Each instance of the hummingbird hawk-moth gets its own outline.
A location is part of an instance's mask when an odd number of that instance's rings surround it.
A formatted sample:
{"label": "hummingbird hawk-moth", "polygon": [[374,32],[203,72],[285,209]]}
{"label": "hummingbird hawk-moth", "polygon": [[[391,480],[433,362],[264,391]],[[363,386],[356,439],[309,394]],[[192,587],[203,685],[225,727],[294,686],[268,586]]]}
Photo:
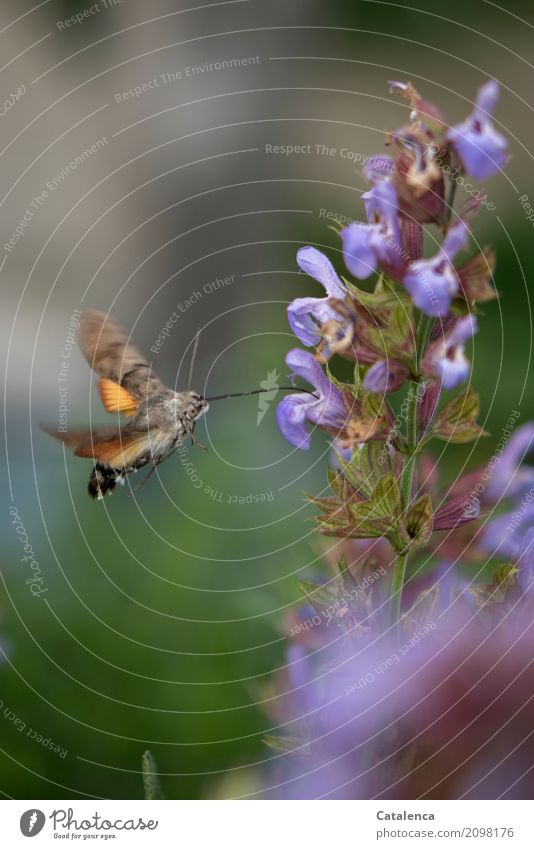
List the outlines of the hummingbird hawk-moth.
{"label": "hummingbird hawk-moth", "polygon": [[130,419],[124,426],[117,428],[98,428],[61,432],[45,426],[46,432],[73,449],[75,456],[95,460],[88,486],[89,495],[99,500],[113,491],[118,483],[123,483],[128,474],[152,463],[151,473],[164,460],[189,436],[194,440],[195,423],[209,408],[209,402],[226,398],[263,393],[263,389],[206,398],[192,390],[177,392],[167,387],[153,371],[151,366],[135,346],[130,343],[126,331],[110,316],[95,310],[87,310],[82,315],[78,336],[81,349],[92,370],[100,376],[98,386],[103,405],[108,412],[126,416]]}

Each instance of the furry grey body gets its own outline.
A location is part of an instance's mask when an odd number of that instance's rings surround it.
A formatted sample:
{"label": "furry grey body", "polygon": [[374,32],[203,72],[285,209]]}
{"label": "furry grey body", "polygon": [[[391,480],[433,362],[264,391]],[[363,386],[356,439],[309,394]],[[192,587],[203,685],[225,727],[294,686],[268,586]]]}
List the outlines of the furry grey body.
{"label": "furry grey body", "polygon": [[128,334],[111,316],[95,310],[87,310],[82,317],[79,330],[80,347],[91,368],[102,378],[99,385],[103,403],[108,412],[121,413],[130,417],[128,423],[117,428],[98,428],[64,432],[46,428],[51,435],[74,449],[75,456],[94,459],[95,464],[89,483],[89,494],[94,498],[100,499],[115,488],[117,483],[122,483],[128,473],[151,464],[153,469],[176,449],[188,435],[192,437],[196,420],[210,408],[205,398],[193,391],[176,392],[166,386],[152,370],[152,366],[131,342]]}
{"label": "furry grey body", "polygon": [[189,436],[193,435],[196,420],[210,408],[208,402],[196,392],[176,392],[165,387],[160,392],[143,400],[131,421],[121,429],[121,435],[126,439],[129,432],[137,434],[146,433],[146,448],[142,451],[128,465],[111,465],[97,462],[90,477],[88,489],[91,496],[98,499],[111,492],[118,483],[124,483],[125,475],[152,463],[154,467],[171,455],[178,446]]}

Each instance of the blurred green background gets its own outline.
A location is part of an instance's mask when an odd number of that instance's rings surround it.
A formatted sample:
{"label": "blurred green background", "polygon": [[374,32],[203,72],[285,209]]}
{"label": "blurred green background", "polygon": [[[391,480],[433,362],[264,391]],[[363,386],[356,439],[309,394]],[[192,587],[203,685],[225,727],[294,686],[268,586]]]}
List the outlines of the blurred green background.
{"label": "blurred green background", "polygon": [[[210,394],[253,388],[273,370],[285,378],[284,355],[292,345],[284,307],[294,296],[318,293],[319,288],[296,274],[295,250],[304,243],[323,245],[341,271],[339,242],[319,210],[358,217],[365,184],[358,163],[340,155],[287,157],[266,154],[266,145],[323,144],[367,156],[383,149],[384,133],[406,121],[406,105],[388,94],[387,79],[409,79],[455,123],[470,111],[477,87],[491,75],[503,85],[496,120],[510,137],[510,167],[485,187],[497,210],[481,212],[475,226],[480,245],[494,244],[498,258],[496,284],[503,298],[485,307],[473,351],[474,383],[481,393],[484,425],[492,435],[474,447],[446,449],[444,480],[490,455],[513,409],[532,418],[530,283],[534,234],[517,197],[534,194],[531,146],[534,18],[531,2],[500,7],[488,2],[407,5],[378,2],[219,3],[189,12],[186,3],[124,1],[64,28],[57,25],[89,5],[50,2],[16,21],[31,5],[3,2],[0,29],[6,64],[2,70],[3,99],[23,85],[25,92],[2,119],[5,132],[0,171],[4,243],[31,203],[69,162],[102,137],[104,147],[70,172],[39,208],[3,267],[6,445],[0,630],[6,658],[0,667],[0,792],[10,798],[141,797],[140,755],[151,748],[170,798],[225,797],[253,794],[261,783],[261,764],[269,757],[261,738],[274,725],[258,704],[272,671],[284,664],[283,614],[298,596],[296,581],[314,569],[320,553],[301,493],[324,488],[328,445],[318,435],[309,453],[292,451],[277,431],[272,404],[259,424],[255,398],[215,404],[197,434],[209,452],[193,447],[170,461],[132,498],[126,488],[101,505],[85,495],[90,464],[68,456],[39,430],[40,421],[58,422],[57,373],[72,311],[87,306],[109,310],[124,323],[147,354],[176,305],[192,300],[153,361],[166,382],[185,389],[192,339],[203,328],[193,386]],[[104,421],[86,363],[74,349],[68,381],[69,425]],[[29,573],[7,509],[12,503],[17,507],[44,575],[47,593],[34,599],[24,581]],[[187,76],[185,69],[240,57],[261,57],[258,63]],[[158,85],[128,99],[116,96],[155,79]],[[210,288],[210,282],[234,276],[231,284]],[[159,75],[182,73],[171,85]]]}

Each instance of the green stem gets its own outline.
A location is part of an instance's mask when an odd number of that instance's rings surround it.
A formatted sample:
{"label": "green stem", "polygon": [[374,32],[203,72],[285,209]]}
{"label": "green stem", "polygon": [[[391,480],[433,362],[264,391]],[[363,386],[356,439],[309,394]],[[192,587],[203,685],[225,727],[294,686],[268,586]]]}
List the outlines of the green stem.
{"label": "green stem", "polygon": [[[417,412],[418,400],[417,389],[418,383],[410,382],[406,417],[407,423],[408,453],[405,460],[400,480],[400,485],[403,512],[407,510],[410,502],[417,450]],[[406,552],[397,556],[393,572],[391,586],[391,599],[392,625],[397,628],[400,619],[402,595],[405,579],[408,556]]]}
{"label": "green stem", "polygon": [[390,599],[392,615],[392,624],[395,629],[398,629],[400,620],[401,610],[402,591],[404,586],[408,557],[407,553],[397,555],[391,583],[391,594]]}
{"label": "green stem", "polygon": [[[417,419],[419,398],[418,393],[418,388],[420,384],[416,381],[411,381],[409,385],[406,418],[407,452],[400,480],[400,485],[403,512],[407,511],[410,503],[417,456],[418,456],[419,438]],[[400,619],[402,595],[405,579],[408,555],[402,552],[397,557],[392,577],[391,590],[391,605],[393,626],[397,626]],[[416,350],[416,373],[419,373],[421,360],[428,341],[432,326],[432,319],[421,313],[417,329]]]}
{"label": "green stem", "polygon": [[417,389],[419,384],[411,381],[409,389],[409,402],[407,416],[407,438],[408,450],[400,480],[400,486],[402,497],[403,509],[406,510],[410,503],[413,478],[415,467],[415,461],[417,454],[418,433],[417,422],[417,414],[418,398]]}
{"label": "green stem", "polygon": [[454,209],[455,193],[456,195],[457,184],[456,180],[452,179],[449,188],[446,200],[446,204],[445,213],[446,217],[447,227],[449,226],[451,222]]}
{"label": "green stem", "polygon": [[417,331],[417,340],[416,344],[417,370],[419,374],[422,358],[428,344],[434,322],[433,318],[424,314],[421,314]]}

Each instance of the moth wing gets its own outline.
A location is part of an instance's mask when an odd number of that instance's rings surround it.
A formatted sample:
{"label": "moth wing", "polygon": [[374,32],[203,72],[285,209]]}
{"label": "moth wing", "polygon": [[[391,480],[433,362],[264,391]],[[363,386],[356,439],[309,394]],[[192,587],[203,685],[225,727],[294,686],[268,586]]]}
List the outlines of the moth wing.
{"label": "moth wing", "polygon": [[121,432],[111,428],[96,428],[92,430],[81,430],[62,433],[50,428],[42,427],[47,433],[67,446],[72,448],[75,456],[89,458],[114,468],[121,468],[129,466],[140,456],[151,450],[151,444],[149,431],[125,431]]}
{"label": "moth wing", "polygon": [[97,441],[100,439],[112,438],[117,432],[116,428],[76,429],[70,429],[65,432],[59,432],[56,427],[41,424],[41,429],[53,438],[69,447],[74,449],[80,445]]}
{"label": "moth wing", "polygon": [[152,371],[151,366],[142,354],[129,340],[127,332],[110,316],[96,310],[87,310],[82,315],[79,332],[79,340],[81,349],[90,366],[96,373],[123,388],[138,402],[165,388],[163,383]]}
{"label": "moth wing", "polygon": [[101,378],[98,383],[100,395],[104,406],[107,412],[114,413],[121,413],[128,416],[134,415],[138,406],[136,398],[126,389],[108,378]]}
{"label": "moth wing", "polygon": [[77,445],[73,455],[80,457],[92,458],[103,464],[116,468],[122,468],[130,466],[141,456],[150,451],[151,443],[149,433],[146,431],[124,434],[116,432],[115,436],[96,439],[94,438],[88,443]]}

